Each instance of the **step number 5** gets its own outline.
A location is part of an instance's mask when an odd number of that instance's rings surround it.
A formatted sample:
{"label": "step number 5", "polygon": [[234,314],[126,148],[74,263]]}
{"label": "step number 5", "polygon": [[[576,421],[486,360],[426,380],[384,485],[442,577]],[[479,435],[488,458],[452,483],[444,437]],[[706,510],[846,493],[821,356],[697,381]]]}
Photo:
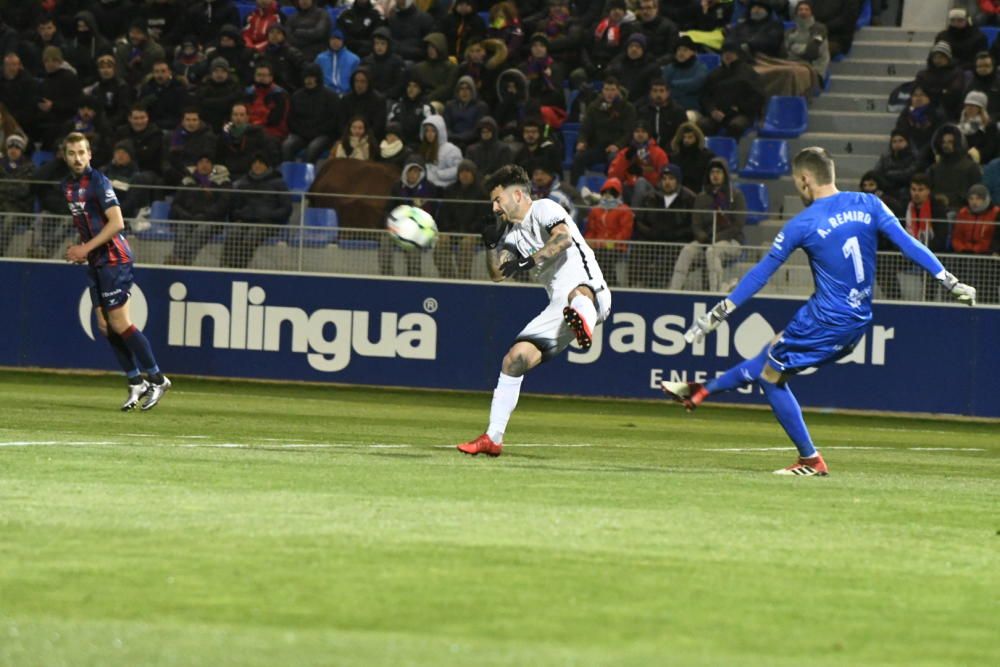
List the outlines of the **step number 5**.
{"label": "step number 5", "polygon": [[844,257],[852,259],[856,280],[859,284],[864,281],[864,270],[859,243],[856,236],[852,236],[846,241],[842,247]]}

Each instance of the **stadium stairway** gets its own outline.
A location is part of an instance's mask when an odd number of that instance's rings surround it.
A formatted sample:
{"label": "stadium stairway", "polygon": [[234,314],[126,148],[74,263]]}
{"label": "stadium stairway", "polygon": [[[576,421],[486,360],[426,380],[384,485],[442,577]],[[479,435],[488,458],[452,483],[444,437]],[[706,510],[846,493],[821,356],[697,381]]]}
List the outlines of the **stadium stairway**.
{"label": "stadium stairway", "polygon": [[[789,140],[790,155],[807,146],[822,146],[831,152],[838,164],[837,184],[840,189],[856,190],[862,174],[875,166],[880,155],[888,149],[889,135],[899,114],[887,112],[888,95],[898,86],[914,79],[917,72],[926,66],[926,59],[937,30],[914,31],[891,27],[865,27],[857,33],[851,52],[844,60],[832,63],[830,88],[810,103],[808,131],[799,137]],[[801,210],[801,203],[790,177],[766,181],[770,194],[772,219],[748,231],[748,243],[768,242],[780,225],[778,211],[786,218]],[[750,142],[745,140],[741,144],[741,165],[745,161]]]}

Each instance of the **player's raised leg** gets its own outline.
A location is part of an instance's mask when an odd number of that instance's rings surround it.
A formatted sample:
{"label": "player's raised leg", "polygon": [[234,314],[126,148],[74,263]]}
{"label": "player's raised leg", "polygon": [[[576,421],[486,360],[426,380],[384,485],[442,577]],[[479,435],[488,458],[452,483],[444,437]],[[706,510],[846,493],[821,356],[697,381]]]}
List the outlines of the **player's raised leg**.
{"label": "player's raised leg", "polygon": [[589,349],[592,344],[592,333],[598,319],[596,304],[596,297],[592,289],[586,285],[580,285],[571,291],[567,299],[568,305],[563,310],[563,316],[566,323],[573,332],[580,347],[585,350]]}
{"label": "player's raised leg", "polygon": [[661,381],[661,388],[667,396],[684,405],[688,411],[692,411],[710,395],[722,392],[734,390],[743,386],[756,382],[767,362],[770,344],[763,348],[758,355],[732,367],[721,375],[708,381],[704,385],[696,382]]}
{"label": "player's raised leg", "polygon": [[106,315],[110,331],[118,336],[146,374],[150,385],[146,394],[146,400],[140,409],[148,410],[156,406],[171,385],[170,380],[163,375],[158,365],[148,340],[145,336],[130,320],[128,300],[115,307],[106,307]]}
{"label": "player's raised leg", "polygon": [[119,335],[109,329],[107,320],[101,307],[95,307],[95,314],[99,331],[107,340],[114,353],[115,357],[126,376],[128,383],[128,394],[121,407],[122,411],[131,411],[137,406],[140,400],[147,392],[150,386],[148,382],[143,378],[135,359],[131,352]]}
{"label": "player's raised leg", "polygon": [[469,455],[476,455],[482,453],[495,457],[501,455],[503,438],[510,417],[516,407],[524,374],[529,370],[540,364],[543,358],[539,349],[532,343],[520,340],[513,345],[503,359],[502,369],[492,398],[489,423],[486,432],[474,440],[458,445],[458,450]]}

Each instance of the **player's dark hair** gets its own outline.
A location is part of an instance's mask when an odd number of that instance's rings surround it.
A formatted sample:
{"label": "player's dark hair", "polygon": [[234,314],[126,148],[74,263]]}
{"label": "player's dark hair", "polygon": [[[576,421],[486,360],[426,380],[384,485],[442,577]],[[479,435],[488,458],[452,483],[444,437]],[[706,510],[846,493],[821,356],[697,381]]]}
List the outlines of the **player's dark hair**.
{"label": "player's dark hair", "polygon": [[925,187],[931,190],[931,182],[927,174],[923,173],[916,173],[911,176],[910,185],[916,185]]}
{"label": "player's dark hair", "polygon": [[818,147],[810,147],[802,150],[795,156],[792,163],[793,171],[802,171],[810,173],[818,185],[828,185],[833,184],[835,176],[834,160],[825,149]]}
{"label": "player's dark hair", "polygon": [[90,150],[90,143],[88,138],[83,133],[77,132],[72,132],[63,139],[62,144],[64,147],[70,144],[85,143]]}
{"label": "player's dark hair", "polygon": [[486,192],[490,193],[498,187],[504,188],[512,186],[518,186],[530,193],[530,179],[525,169],[518,165],[514,164],[509,164],[500,168],[488,176],[484,184]]}

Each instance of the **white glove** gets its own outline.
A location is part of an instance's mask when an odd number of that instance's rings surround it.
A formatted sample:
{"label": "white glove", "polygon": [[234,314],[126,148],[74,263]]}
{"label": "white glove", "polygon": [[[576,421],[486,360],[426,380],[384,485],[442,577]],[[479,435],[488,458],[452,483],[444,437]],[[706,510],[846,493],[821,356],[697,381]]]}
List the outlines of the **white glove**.
{"label": "white glove", "polygon": [[686,332],[684,336],[687,343],[697,343],[702,341],[708,333],[713,331],[735,310],[736,306],[728,298],[719,302],[709,311],[698,318]]}
{"label": "white glove", "polygon": [[972,306],[976,306],[976,289],[972,286],[959,282],[957,278],[949,272],[945,271],[942,276],[938,277],[944,288],[952,294],[960,302]]}

